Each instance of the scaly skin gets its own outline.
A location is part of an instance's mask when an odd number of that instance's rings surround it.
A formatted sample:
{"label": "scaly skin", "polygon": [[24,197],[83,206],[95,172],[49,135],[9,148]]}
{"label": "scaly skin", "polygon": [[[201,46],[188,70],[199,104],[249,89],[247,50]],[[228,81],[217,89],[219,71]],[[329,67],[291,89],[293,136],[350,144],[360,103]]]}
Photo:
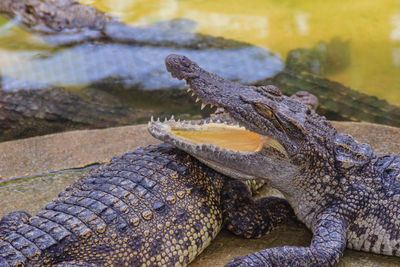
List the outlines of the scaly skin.
{"label": "scaly skin", "polygon": [[339,134],[324,117],[319,116],[307,106],[285,96],[275,86],[245,86],[224,79],[204,70],[184,56],[171,55],[166,58],[166,66],[174,78],[185,79],[190,89],[206,104],[216,105],[229,113],[232,118],[248,129],[263,136],[273,138],[276,142],[265,142],[261,150],[250,152],[239,151],[226,148],[216,148],[210,144],[201,144],[175,136],[169,130],[186,129],[190,127],[175,122],[153,123],[150,131],[159,138],[171,143],[195,156],[212,167],[237,178],[259,178],[267,180],[272,186],[280,190],[289,202],[298,217],[314,234],[310,247],[293,247],[287,246],[263,250],[231,261],[227,266],[335,266],[342,256],[345,247],[380,254],[400,256],[400,154],[377,157],[368,145],[359,143],[347,135]]}
{"label": "scaly skin", "polygon": [[[25,212],[14,212],[7,215],[0,221],[0,266],[42,266],[46,265],[69,266],[185,266],[190,262],[207,246],[220,230],[224,220],[228,227],[238,234],[247,237],[260,236],[278,224],[288,219],[294,219],[293,211],[285,200],[277,198],[266,198],[253,202],[248,187],[241,182],[232,180],[214,171],[186,153],[166,144],[151,146],[113,158],[110,163],[97,168],[85,178],[69,187],[35,216],[31,217]],[[244,220],[237,219],[237,214],[241,214]],[[272,221],[264,214],[272,214]],[[266,207],[265,202],[271,204]],[[247,218],[252,218],[250,223]]]}

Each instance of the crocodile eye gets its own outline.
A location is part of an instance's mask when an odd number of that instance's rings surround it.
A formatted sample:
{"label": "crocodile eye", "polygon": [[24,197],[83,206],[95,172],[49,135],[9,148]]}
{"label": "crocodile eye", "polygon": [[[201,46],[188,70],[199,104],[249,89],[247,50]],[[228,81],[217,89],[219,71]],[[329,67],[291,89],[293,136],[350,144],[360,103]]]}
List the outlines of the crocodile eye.
{"label": "crocodile eye", "polygon": [[261,103],[254,103],[253,106],[256,112],[267,119],[270,120],[274,119],[275,116],[273,112],[274,109],[270,107],[265,104]]}
{"label": "crocodile eye", "polygon": [[346,145],[342,144],[338,144],[336,148],[337,153],[349,155],[352,154],[351,151],[351,149]]}
{"label": "crocodile eye", "polygon": [[266,86],[261,86],[257,88],[262,89],[260,90],[264,91],[275,96],[282,96],[282,92],[276,87],[272,85],[268,85]]}

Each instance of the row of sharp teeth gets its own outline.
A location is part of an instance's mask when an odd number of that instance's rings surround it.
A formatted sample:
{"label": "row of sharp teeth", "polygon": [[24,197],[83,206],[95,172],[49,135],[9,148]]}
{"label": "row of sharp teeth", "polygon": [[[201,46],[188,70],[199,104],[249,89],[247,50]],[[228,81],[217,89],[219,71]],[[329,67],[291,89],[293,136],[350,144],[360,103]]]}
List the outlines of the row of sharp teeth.
{"label": "row of sharp teeth", "polygon": [[[235,127],[241,127],[246,128],[238,123],[232,124],[231,124],[225,121],[221,121],[220,119],[214,120],[213,118],[209,118],[197,121],[195,120],[191,120],[187,121],[185,120],[181,121],[180,119],[176,120],[175,119],[173,114],[170,119],[167,119],[165,116],[163,123],[171,122],[175,122],[183,125],[184,124],[194,126],[198,125],[199,126],[204,124],[215,123],[223,124]],[[155,123],[161,123],[159,116],[156,121],[152,115],[151,118],[149,122],[148,121],[148,125]]]}
{"label": "row of sharp teeth", "polygon": [[[196,96],[196,100],[195,101],[196,103],[200,101],[201,101],[200,97],[198,97],[195,91],[190,86],[187,90],[188,93],[192,93],[191,94],[192,97]],[[202,103],[201,106],[201,110],[202,110],[210,103]],[[210,104],[210,107],[212,108],[216,105]]]}
{"label": "row of sharp teeth", "polygon": [[[194,153],[201,151],[207,152],[211,151],[215,153],[227,153],[232,156],[239,154],[243,154],[243,152],[233,150],[217,145],[212,144],[214,143],[191,143],[186,141],[179,137],[172,134],[168,131],[165,132],[155,128],[149,128],[150,132],[157,138],[171,144],[175,146],[179,146],[188,152],[192,151]],[[155,122],[153,117],[149,124],[156,122],[160,122],[159,118]],[[218,157],[218,154],[213,155]]]}
{"label": "row of sharp teeth", "polygon": [[[193,88],[189,87],[187,90],[188,93],[191,93],[191,96],[196,96],[196,100],[195,101],[196,103],[200,101],[201,100],[200,97],[199,98]],[[210,103],[202,103],[201,106],[201,110],[202,110]],[[179,80],[183,80],[181,79],[180,79],[171,74],[171,80],[174,80],[172,79],[177,78]],[[216,105],[210,104],[210,107],[212,108]]]}

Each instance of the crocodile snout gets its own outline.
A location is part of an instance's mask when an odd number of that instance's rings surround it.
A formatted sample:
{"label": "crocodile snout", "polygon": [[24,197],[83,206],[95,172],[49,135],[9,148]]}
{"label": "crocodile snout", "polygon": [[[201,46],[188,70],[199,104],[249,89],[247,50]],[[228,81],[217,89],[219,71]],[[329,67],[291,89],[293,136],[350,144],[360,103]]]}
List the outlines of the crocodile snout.
{"label": "crocodile snout", "polygon": [[172,54],[171,54],[166,57],[165,62],[166,67],[169,72],[170,72],[172,76],[177,78],[180,80],[184,79],[193,78],[193,75],[198,68],[197,64],[193,62],[188,58],[182,55]]}

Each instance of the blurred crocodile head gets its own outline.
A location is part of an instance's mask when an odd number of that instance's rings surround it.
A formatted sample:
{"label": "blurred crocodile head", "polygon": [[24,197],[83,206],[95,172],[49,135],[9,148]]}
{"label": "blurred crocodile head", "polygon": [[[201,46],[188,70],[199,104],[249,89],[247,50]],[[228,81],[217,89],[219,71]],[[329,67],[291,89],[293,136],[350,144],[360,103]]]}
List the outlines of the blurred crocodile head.
{"label": "blurred crocodile head", "polygon": [[310,169],[322,176],[334,176],[335,166],[345,170],[347,166],[361,165],[371,153],[369,146],[354,142],[349,136],[337,134],[335,130],[325,118],[318,115],[309,106],[282,94],[279,89],[273,86],[247,86],[232,82],[204,70],[186,57],[178,55],[171,55],[166,58],[166,67],[173,77],[185,80],[189,87],[188,91],[192,93],[202,101],[203,105],[211,104],[223,109],[226,115],[197,122],[180,122],[173,119],[162,122],[152,120],[149,124],[149,130],[152,135],[159,139],[172,144],[192,155],[216,170],[235,178],[246,179],[267,179],[271,184],[279,189],[291,183],[293,177],[301,176],[302,172]]}

